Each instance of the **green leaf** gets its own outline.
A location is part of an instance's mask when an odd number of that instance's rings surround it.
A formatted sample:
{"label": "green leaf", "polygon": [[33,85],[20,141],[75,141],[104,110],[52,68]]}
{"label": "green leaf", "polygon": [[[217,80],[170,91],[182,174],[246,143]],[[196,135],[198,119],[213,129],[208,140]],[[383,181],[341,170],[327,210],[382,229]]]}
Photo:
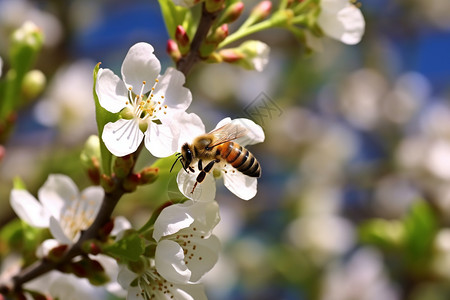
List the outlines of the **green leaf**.
{"label": "green leaf", "polygon": [[405,230],[405,250],[406,254],[411,261],[421,261],[429,257],[432,250],[432,244],[438,229],[438,226],[435,214],[429,205],[424,201],[419,201],[413,205],[410,212],[403,221]]}
{"label": "green leaf", "polygon": [[124,262],[129,261],[137,261],[144,252],[145,248],[144,247],[144,243],[142,239],[138,233],[131,233],[113,244],[108,246],[104,248],[105,253],[110,255]]}
{"label": "green leaf", "polygon": [[[96,88],[97,77],[99,69],[100,63],[98,63],[94,69],[93,76],[94,81],[93,88],[93,93],[95,104],[96,114],[96,118],[98,129],[98,136],[101,137],[102,135],[103,129],[106,124],[110,122],[115,122],[119,117],[119,113],[112,113],[103,108],[99,103],[98,96],[97,97],[95,86]],[[111,175],[111,169],[112,155],[106,147],[102,139],[100,137],[101,168],[101,174]]]}
{"label": "green leaf", "polygon": [[170,0],[158,0],[164,20],[166,27],[168,33],[171,39],[175,40],[175,30],[178,25],[183,25],[186,30],[189,26],[183,22],[186,18],[190,16],[190,11],[188,8],[177,6]]}
{"label": "green leaf", "polygon": [[403,245],[405,232],[404,231],[404,227],[401,221],[396,220],[392,221],[381,219],[373,219],[362,224],[359,228],[359,234],[360,240],[364,243],[370,244],[385,249],[397,249]]}

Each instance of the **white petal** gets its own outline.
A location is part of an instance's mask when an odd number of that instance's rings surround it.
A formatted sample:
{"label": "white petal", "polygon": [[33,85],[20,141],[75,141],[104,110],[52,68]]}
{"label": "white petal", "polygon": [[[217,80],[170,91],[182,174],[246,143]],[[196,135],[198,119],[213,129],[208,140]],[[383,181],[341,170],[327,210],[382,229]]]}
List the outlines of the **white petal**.
{"label": "white petal", "polygon": [[146,148],[150,151],[153,156],[158,157],[166,157],[171,155],[175,153],[178,149],[178,137],[173,135],[175,134],[170,127],[163,124],[157,124],[151,121],[145,134],[145,144]]}
{"label": "white petal", "polygon": [[115,122],[106,124],[103,131],[102,138],[106,146],[111,153],[116,156],[121,157],[132,153],[136,151],[142,141],[144,135],[139,127],[138,121],[134,119],[128,120],[124,119],[120,119]]}
{"label": "white petal", "polygon": [[79,195],[78,188],[75,184],[71,178],[65,175],[57,174],[51,174],[48,178],[44,185],[40,188],[38,192],[38,196],[41,202],[46,209],[51,212],[51,215],[59,221],[64,206],[73,201],[79,201]]}
{"label": "white petal", "polygon": [[[132,281],[136,279],[138,275],[130,270],[128,268],[126,265],[120,265],[119,268],[119,270],[117,278],[118,283],[125,289],[127,289],[130,285],[132,282]],[[129,295],[128,298],[126,299],[129,299]]]}
{"label": "white petal", "polygon": [[337,14],[333,14],[321,13],[318,18],[318,23],[326,35],[335,39],[339,40],[344,43],[350,45],[357,44],[361,39],[364,33],[365,27],[365,23],[364,18],[360,10],[352,4],[348,4],[345,8],[341,9]]}
{"label": "white petal", "polygon": [[349,1],[347,0],[320,0],[320,2],[321,10],[326,13],[333,14],[335,14],[342,9],[348,5]]}
{"label": "white petal", "polygon": [[107,110],[113,113],[116,113],[120,111],[125,107],[127,102],[129,101],[128,96],[128,91],[125,85],[122,80],[109,69],[100,69],[97,76],[96,89],[96,93],[98,97],[100,105]]}
{"label": "white petal", "polygon": [[[215,226],[217,225],[220,220],[218,204],[214,201],[202,202],[195,202],[188,200],[186,202],[169,206],[164,209],[155,221],[153,237],[158,242],[162,237],[171,235],[177,233],[182,230],[189,230],[198,235],[202,235],[208,237]],[[195,226],[195,230],[191,228]]]}
{"label": "white petal", "polygon": [[113,236],[117,236],[119,233],[132,227],[131,223],[124,217],[122,216],[118,216],[114,218],[114,226],[112,232],[111,230],[111,235]]}
{"label": "white petal", "polygon": [[196,179],[199,173],[195,167],[196,173],[187,172],[183,169],[180,170],[177,176],[177,181],[178,187],[182,194],[188,198],[196,201],[207,202],[215,200],[216,190],[216,186],[215,181],[212,174],[207,174],[203,182],[197,184],[193,192],[194,186],[196,182]]}
{"label": "white petal", "polygon": [[190,226],[194,222],[194,218],[189,215],[186,206],[192,201],[187,201],[182,204],[175,204],[168,207],[164,208],[158,217],[154,224],[154,228],[153,237],[158,242],[162,237],[174,234],[181,230]]}
{"label": "white petal", "polygon": [[194,283],[200,280],[206,273],[212,269],[217,262],[221,246],[219,240],[216,236],[212,235],[208,238],[195,238],[191,239],[189,246],[185,247],[185,251],[188,251],[184,254],[187,258],[188,263],[187,265],[191,271],[190,282]]}
{"label": "white petal", "polygon": [[184,112],[179,114],[174,117],[178,123],[177,128],[179,132],[179,139],[177,149],[180,150],[183,144],[187,142],[191,143],[196,137],[205,133],[205,127],[202,121],[199,116],[194,113],[188,113]]}
{"label": "white petal", "polygon": [[21,219],[31,226],[42,228],[45,228],[49,226],[50,212],[45,209],[29,192],[25,190],[21,190],[13,189],[10,196],[10,204],[13,209],[20,219]]}
{"label": "white petal", "polygon": [[106,290],[116,296],[121,298],[125,298],[127,294],[126,290],[123,288],[121,286],[117,281],[119,270],[119,266],[117,262],[114,258],[101,254],[95,256],[89,255],[90,258],[96,260],[101,264],[109,278],[110,278],[110,282],[105,285]]}
{"label": "white petal", "polygon": [[[104,191],[102,187],[96,186],[92,186],[83,190],[81,194],[79,207],[83,209],[79,212],[83,214],[83,218],[89,219],[93,221],[97,215],[100,209],[104,196]],[[82,229],[87,229],[86,227]]]}
{"label": "white petal", "polygon": [[50,219],[50,231],[53,237],[61,244],[63,244],[70,245],[77,241],[80,235],[80,233],[76,234],[76,235],[73,239],[73,240],[68,237],[61,226],[60,222],[57,220],[52,216]]}
{"label": "white petal", "polygon": [[224,185],[233,193],[240,198],[244,200],[248,200],[252,198],[256,195],[257,191],[257,177],[252,177],[245,175],[238,171],[234,170],[227,170],[227,173],[223,174],[224,181]]}
{"label": "white petal", "polygon": [[189,229],[184,230],[191,230],[199,236],[208,237],[210,236],[214,227],[218,224],[220,220],[218,203],[215,201],[199,202],[200,201],[194,202],[186,208],[190,209],[189,210],[189,214],[194,218],[194,222]]}
{"label": "white petal", "polygon": [[144,94],[150,90],[158,76],[160,74],[161,66],[159,61],[153,53],[154,49],[150,44],[141,42],[134,45],[130,48],[123,62],[121,70],[123,79],[127,87],[132,87],[135,94],[140,94],[143,81],[147,81],[143,92]]}
{"label": "white petal", "polygon": [[258,143],[263,142],[265,138],[265,135],[262,127],[251,120],[244,118],[240,118],[232,120],[228,117],[222,120],[216,125],[215,130],[228,124],[231,123],[242,128],[246,130],[246,134],[243,136],[233,141],[243,146],[250,145]]}
{"label": "white petal", "polygon": [[163,104],[168,105],[168,108],[178,110],[184,111],[188,108],[192,101],[192,95],[189,89],[183,86],[185,82],[185,78],[184,74],[177,70],[173,68],[167,68],[165,74],[159,77],[159,81],[153,93],[154,95],[154,100],[158,100],[162,99]]}
{"label": "white petal", "polygon": [[155,253],[155,265],[157,272],[167,280],[171,282],[178,283],[185,283],[189,282],[191,276],[191,272],[188,268],[185,262],[185,257],[183,248],[177,243],[173,241],[169,240],[161,240],[157,245]]}

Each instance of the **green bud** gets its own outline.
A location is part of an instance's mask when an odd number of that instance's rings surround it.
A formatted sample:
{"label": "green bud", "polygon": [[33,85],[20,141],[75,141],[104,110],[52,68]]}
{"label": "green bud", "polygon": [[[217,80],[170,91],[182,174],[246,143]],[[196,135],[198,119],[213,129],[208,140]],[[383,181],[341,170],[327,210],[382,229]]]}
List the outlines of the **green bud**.
{"label": "green bud", "polygon": [[205,0],[205,4],[206,10],[210,13],[218,12],[218,11],[223,9],[225,6],[225,0]]}
{"label": "green bud", "polygon": [[94,184],[97,185],[100,183],[100,142],[98,136],[92,134],[87,140],[83,149],[80,155],[81,162],[83,166],[87,172],[89,177]]}
{"label": "green bud", "polygon": [[24,74],[28,70],[29,70],[38,52],[42,48],[43,42],[43,33],[33,22],[27,21],[20,28],[13,32],[11,39],[11,48],[10,50],[11,64],[14,69],[16,69],[19,74]]}
{"label": "green bud", "polygon": [[46,78],[44,74],[39,70],[33,70],[28,72],[27,72],[23,80],[22,85],[22,92],[24,96],[28,99],[32,99],[37,97],[43,90],[45,88],[46,82]]}

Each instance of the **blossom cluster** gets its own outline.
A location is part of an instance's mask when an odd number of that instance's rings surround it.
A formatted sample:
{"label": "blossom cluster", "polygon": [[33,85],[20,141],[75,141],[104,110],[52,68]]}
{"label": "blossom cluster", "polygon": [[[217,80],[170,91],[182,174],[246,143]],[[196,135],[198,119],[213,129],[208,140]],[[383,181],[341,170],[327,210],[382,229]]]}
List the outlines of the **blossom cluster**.
{"label": "blossom cluster", "polygon": [[[71,257],[66,266],[57,265],[59,269],[24,284],[24,291],[60,299],[95,299],[98,291],[90,290],[91,285],[105,285],[107,291],[128,299],[207,299],[200,279],[217,263],[221,243],[213,231],[220,220],[219,206],[216,200],[216,180],[222,180],[225,187],[239,198],[246,200],[252,199],[257,194],[257,180],[261,173],[259,162],[245,147],[263,142],[265,138],[264,130],[253,121],[243,118],[224,118],[208,133],[199,115],[187,111],[192,101],[192,93],[185,86],[185,74],[171,66],[161,73],[161,63],[155,55],[153,46],[141,41],[130,48],[123,61],[119,76],[109,69],[96,67],[94,74],[94,91],[99,129],[99,148],[107,148],[107,154],[119,167],[145,147],[156,159],[174,156],[174,166],[179,162],[181,168],[176,176],[179,191],[184,197],[182,201],[169,204],[154,212],[148,223],[138,230],[133,229],[129,221],[122,217],[117,217],[97,233],[98,241],[83,240],[83,236],[95,222],[102,209],[109,191],[105,186],[91,186],[80,192],[70,177],[53,173],[39,190],[37,199],[23,187],[15,187],[10,194],[10,204],[17,215],[29,226],[48,230],[53,238],[43,240],[35,254],[36,258],[49,262],[58,262],[78,246],[82,254]],[[364,20],[358,8],[346,1],[321,0],[315,26],[320,26],[319,32],[348,44],[358,44],[364,30]],[[260,41],[245,41],[240,47],[218,51],[222,62],[236,62],[244,68],[262,71],[268,61],[269,47]],[[102,170],[94,159],[93,164],[102,180],[122,183],[126,179],[135,180],[140,177],[128,169],[120,174],[100,174]],[[228,27],[218,26],[216,35],[223,34],[214,44],[214,52],[228,34]],[[268,16],[271,5],[259,6],[259,21]],[[174,4],[189,7],[203,1],[185,1],[174,1]],[[178,42],[187,37],[183,29],[177,28]],[[131,253],[123,253],[119,246],[135,247]],[[101,164],[110,164],[98,150]],[[121,188],[124,193],[134,190],[124,184]],[[314,38],[305,30],[306,39],[313,43]],[[108,116],[107,122],[98,116],[105,112]],[[212,1],[206,1],[206,6],[213,10]],[[236,7],[238,16],[244,6]],[[226,16],[221,19],[233,20],[234,16]],[[0,280],[11,281],[11,276]],[[3,62],[0,58],[0,76]],[[302,5],[301,1],[290,5]],[[0,281],[2,287],[8,285]]]}

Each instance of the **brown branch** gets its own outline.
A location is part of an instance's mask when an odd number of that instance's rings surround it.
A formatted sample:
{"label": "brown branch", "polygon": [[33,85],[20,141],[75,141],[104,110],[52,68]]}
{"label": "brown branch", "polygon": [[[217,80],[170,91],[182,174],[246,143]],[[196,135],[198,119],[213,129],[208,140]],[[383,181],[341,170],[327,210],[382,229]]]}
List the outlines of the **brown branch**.
{"label": "brown branch", "polygon": [[202,5],[202,15],[194,37],[190,46],[190,50],[188,54],[180,59],[177,63],[177,69],[183,73],[186,76],[194,65],[202,59],[200,55],[199,49],[206,37],[210,29],[217,17],[220,11],[212,12],[213,13],[207,12],[205,2]]}
{"label": "brown branch", "polygon": [[[112,192],[105,193],[99,212],[90,227],[82,233],[78,241],[70,247],[63,257],[60,260],[56,262],[45,259],[38,261],[24,269],[17,275],[12,278],[13,283],[13,287],[4,286],[0,286],[0,293],[7,294],[12,291],[20,291],[23,284],[48,272],[59,268],[70,262],[75,257],[84,253],[82,247],[85,242],[89,240],[98,238],[100,229],[111,219],[111,216],[118,202],[123,195],[128,192],[123,187],[124,178],[120,180],[116,179],[114,182],[114,186],[111,191]],[[135,163],[143,147],[143,142],[133,155],[133,162]],[[134,164],[130,170],[129,175],[133,174]]]}

